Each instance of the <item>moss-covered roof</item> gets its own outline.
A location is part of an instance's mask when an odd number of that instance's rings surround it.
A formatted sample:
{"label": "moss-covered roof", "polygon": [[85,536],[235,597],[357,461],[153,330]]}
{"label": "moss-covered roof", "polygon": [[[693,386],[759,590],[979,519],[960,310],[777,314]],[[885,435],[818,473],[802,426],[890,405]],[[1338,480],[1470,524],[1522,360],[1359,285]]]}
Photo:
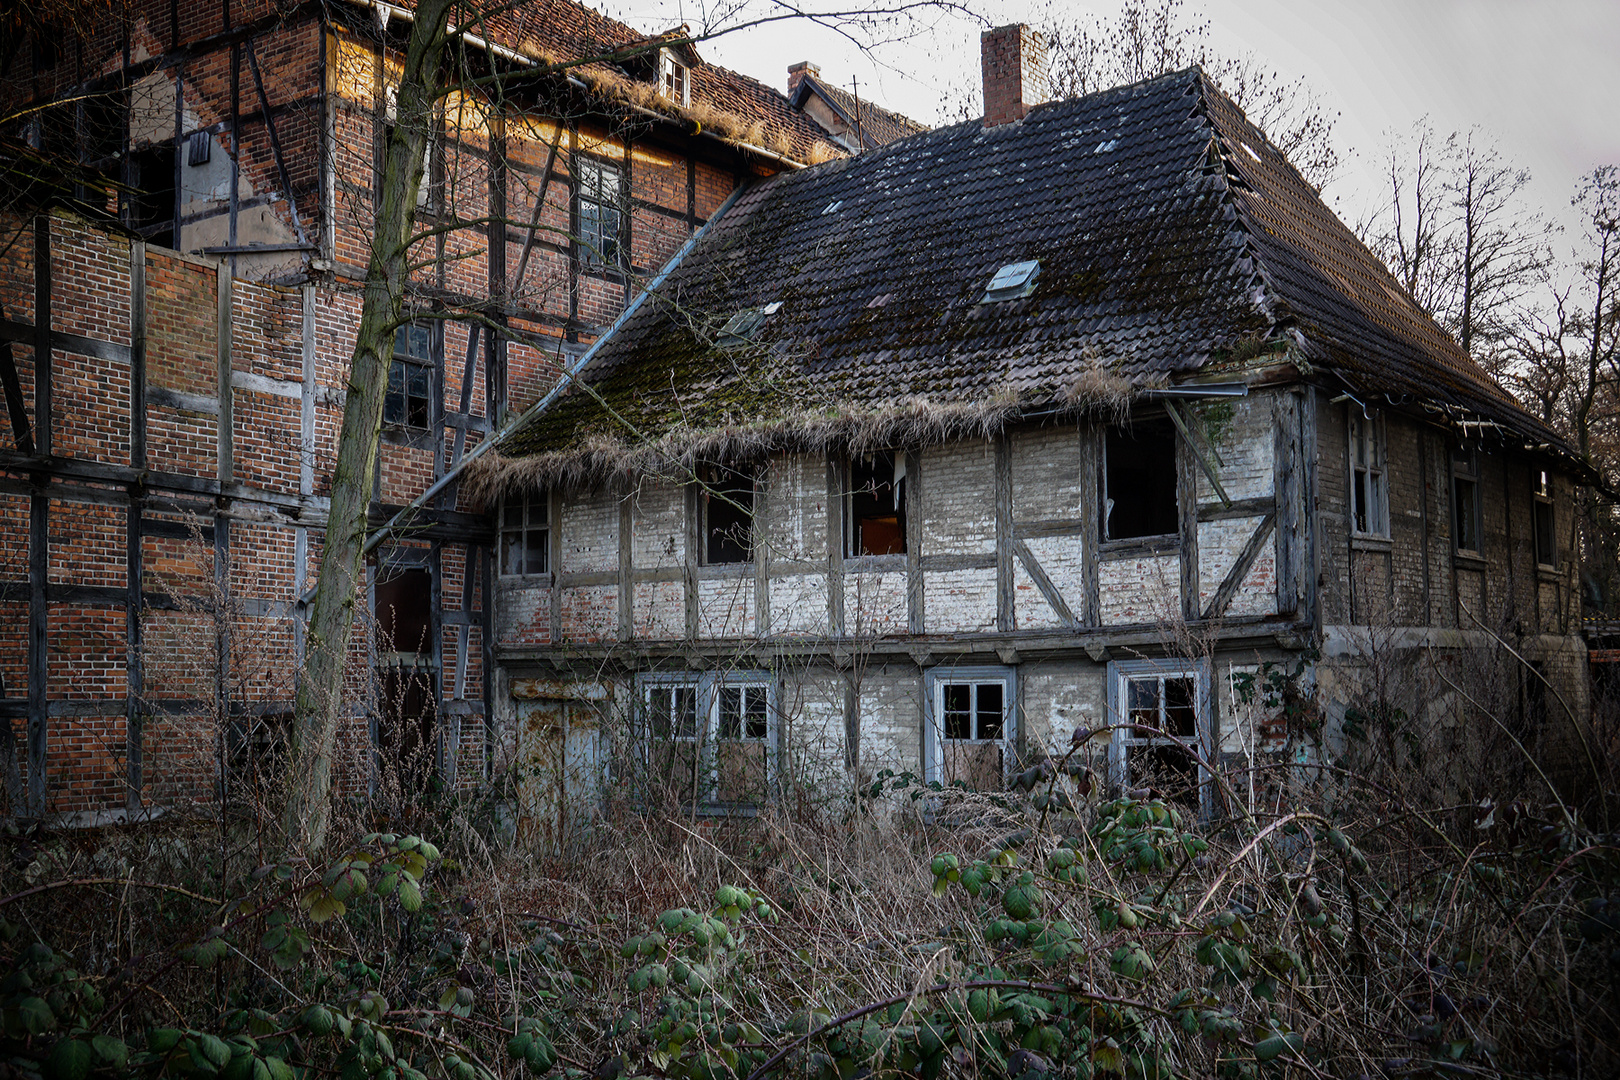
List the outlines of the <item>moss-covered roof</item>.
{"label": "moss-covered roof", "polygon": [[[543,481],[583,448],[704,446],[721,453],[732,430],[749,446],[812,426],[831,433],[862,416],[924,416],[930,409],[983,418],[1023,410],[1117,402],[1121,390],[1180,380],[1243,343],[1276,339],[1303,365],[1361,392],[1424,400],[1444,410],[1494,422],[1522,442],[1559,444],[1555,435],[1521,409],[1424,314],[1242,113],[1196,69],[1034,110],[1023,121],[989,128],[973,122],[915,135],[853,158],[771,178],[743,194],[555,401],[505,439],[502,454],[551,463],[531,478]],[[999,267],[1039,259],[1035,290],[1025,298],[983,303],[986,286]],[[779,303],[752,341],[725,343],[720,328],[737,311]]]}

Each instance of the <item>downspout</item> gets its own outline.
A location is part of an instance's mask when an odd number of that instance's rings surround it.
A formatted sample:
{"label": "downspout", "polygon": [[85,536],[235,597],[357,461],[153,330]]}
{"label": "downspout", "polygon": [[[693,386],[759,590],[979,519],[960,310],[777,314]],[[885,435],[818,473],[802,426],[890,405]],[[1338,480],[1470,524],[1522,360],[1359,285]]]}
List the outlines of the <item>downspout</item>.
{"label": "downspout", "polygon": [[[612,324],[585,352],[546,395],[505,427],[467,453],[459,462],[370,536],[364,545],[362,554],[369,554],[400,524],[446,488],[465,467],[551,405],[592,361],[600,350],[636,312],[650,294],[658,289],[712,225],[723,217],[747,189],[746,184],[735,189],[711,218],[689,238],[637,295]],[[313,594],[312,590],[299,600],[305,604]]]}

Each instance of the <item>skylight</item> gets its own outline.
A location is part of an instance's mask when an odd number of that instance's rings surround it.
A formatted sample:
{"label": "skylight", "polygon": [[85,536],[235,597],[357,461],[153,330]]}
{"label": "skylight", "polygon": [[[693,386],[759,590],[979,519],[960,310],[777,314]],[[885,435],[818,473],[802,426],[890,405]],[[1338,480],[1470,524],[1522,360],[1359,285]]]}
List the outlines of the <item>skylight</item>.
{"label": "skylight", "polygon": [[1040,270],[1039,260],[1030,260],[1005,265],[998,270],[991,280],[981,302],[993,302],[1026,297],[1032,293]]}
{"label": "skylight", "polygon": [[721,328],[717,336],[718,343],[722,345],[740,344],[753,339],[759,332],[767,318],[781,308],[782,303],[777,301],[763,306],[742,309],[729,318]]}

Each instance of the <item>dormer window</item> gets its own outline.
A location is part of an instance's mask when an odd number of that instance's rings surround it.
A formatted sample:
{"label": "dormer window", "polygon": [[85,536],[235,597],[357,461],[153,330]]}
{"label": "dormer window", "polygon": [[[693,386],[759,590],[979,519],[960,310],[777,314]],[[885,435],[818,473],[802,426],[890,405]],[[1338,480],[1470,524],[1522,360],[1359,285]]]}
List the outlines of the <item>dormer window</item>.
{"label": "dormer window", "polygon": [[676,104],[683,106],[690,105],[690,69],[669,50],[665,49],[660,51],[659,70],[659,91],[662,96]]}
{"label": "dormer window", "polygon": [[981,302],[988,303],[1027,297],[1033,293],[1041,266],[1038,260],[1028,260],[1005,265],[998,270],[989,283]]}

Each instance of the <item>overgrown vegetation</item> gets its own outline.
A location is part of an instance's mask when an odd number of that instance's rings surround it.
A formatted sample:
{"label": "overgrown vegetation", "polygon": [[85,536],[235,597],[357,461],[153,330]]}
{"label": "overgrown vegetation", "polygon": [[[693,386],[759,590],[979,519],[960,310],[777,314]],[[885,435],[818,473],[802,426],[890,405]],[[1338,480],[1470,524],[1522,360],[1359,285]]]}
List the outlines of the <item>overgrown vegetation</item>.
{"label": "overgrown vegetation", "polygon": [[[266,859],[251,814],[225,823],[178,819],[95,833],[8,834],[0,878],[2,1064],[8,1075],[81,1078],[96,1074],[274,1079],[286,1076],[680,1078],[935,1076],[1612,1075],[1620,956],[1620,865],[1612,838],[1515,771],[1511,798],[1475,800],[1490,776],[1471,777],[1469,802],[1454,804],[1412,764],[1428,737],[1376,699],[1354,713],[1344,751],[1257,764],[1276,800],[1239,797],[1243,777],[1217,773],[1219,816],[1201,823],[1172,790],[1102,794],[1083,761],[1096,732],[1081,731],[1063,757],[1030,761],[1012,791],[985,795],[882,774],[846,803],[723,823],[612,809],[566,857],[543,856],[499,840],[488,806],[438,796],[396,821],[350,826],[348,846],[326,863]],[[1322,745],[1306,665],[1262,665],[1237,688],[1252,703],[1278,711],[1292,747]],[[397,829],[430,827],[446,849]]]}

